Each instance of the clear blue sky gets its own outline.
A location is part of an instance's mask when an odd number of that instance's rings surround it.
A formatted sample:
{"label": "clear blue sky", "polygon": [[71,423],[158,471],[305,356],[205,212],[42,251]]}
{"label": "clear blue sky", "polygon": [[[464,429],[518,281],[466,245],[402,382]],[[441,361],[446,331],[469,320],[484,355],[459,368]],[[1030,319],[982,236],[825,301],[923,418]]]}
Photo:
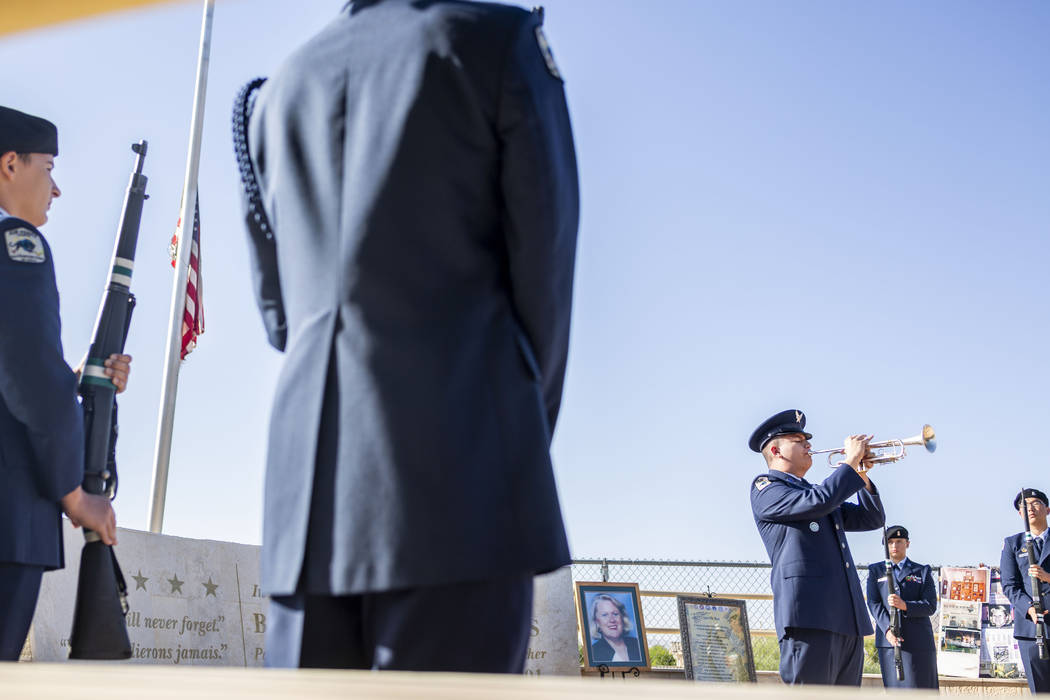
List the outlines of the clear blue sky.
{"label": "clear blue sky", "polygon": [[[874,472],[892,520],[910,526],[915,559],[937,563],[997,562],[1002,537],[1021,528],[1009,504],[1022,483],[1050,490],[1042,439],[1050,418],[1048,237],[1050,5],[1039,2],[749,2],[548,0],[546,29],[566,82],[580,165],[582,208],[570,363],[553,453],[573,554],[582,557],[762,560],[766,557],[751,517],[747,488],[764,463],[744,445],[752,427],[778,409],[806,410],[816,447],[834,447],[850,432],[871,432],[882,438],[911,436],[927,421],[939,431],[939,449]],[[73,363],[85,352],[104,280],[135,139],[149,139],[149,191],[133,285],[139,301],[128,346],[135,360],[131,387],[121,400],[119,520],[123,526],[145,529],[172,271],[167,258],[185,164],[201,7],[191,1],[0,38],[0,103],[52,118],[61,130],[56,175],[63,192],[44,231],[55,251],[67,357]],[[267,347],[251,294],[229,124],[232,96],[247,79],[272,73],[282,57],[339,11],[334,0],[221,0],[216,11],[201,177],[206,333],[182,369],[165,531],[175,535],[256,543],[260,540],[262,479],[267,421],[280,355]],[[858,562],[881,558],[877,534],[850,537]]]}

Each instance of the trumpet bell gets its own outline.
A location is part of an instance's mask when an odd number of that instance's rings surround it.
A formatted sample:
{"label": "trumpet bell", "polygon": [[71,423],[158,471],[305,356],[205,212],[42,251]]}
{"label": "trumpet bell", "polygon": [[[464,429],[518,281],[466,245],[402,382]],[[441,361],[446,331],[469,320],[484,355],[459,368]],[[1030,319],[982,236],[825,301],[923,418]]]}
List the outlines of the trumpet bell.
{"label": "trumpet bell", "polygon": [[901,440],[901,444],[909,446],[914,445],[922,445],[928,452],[933,453],[936,449],[936,437],[935,432],[931,425],[925,423],[920,434],[915,436]]}

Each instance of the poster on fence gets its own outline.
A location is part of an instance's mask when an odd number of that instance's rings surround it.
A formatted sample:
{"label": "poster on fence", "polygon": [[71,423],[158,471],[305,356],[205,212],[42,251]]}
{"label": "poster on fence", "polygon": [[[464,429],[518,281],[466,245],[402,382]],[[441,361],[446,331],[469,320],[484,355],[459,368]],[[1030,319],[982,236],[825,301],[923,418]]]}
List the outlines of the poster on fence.
{"label": "poster on fence", "polygon": [[990,572],[987,568],[942,567],[940,575],[941,589],[941,608],[939,616],[938,652],[937,659],[939,673],[943,675],[970,678],[979,678],[982,655],[982,622],[984,615],[984,605],[988,600]]}
{"label": "poster on fence", "polygon": [[988,602],[983,605],[982,626],[982,640],[980,656],[980,676],[988,678],[1002,678],[1017,679],[1025,676],[1017,642],[1013,637],[1013,609],[1008,599],[1002,591],[999,571],[993,568],[990,574]]}

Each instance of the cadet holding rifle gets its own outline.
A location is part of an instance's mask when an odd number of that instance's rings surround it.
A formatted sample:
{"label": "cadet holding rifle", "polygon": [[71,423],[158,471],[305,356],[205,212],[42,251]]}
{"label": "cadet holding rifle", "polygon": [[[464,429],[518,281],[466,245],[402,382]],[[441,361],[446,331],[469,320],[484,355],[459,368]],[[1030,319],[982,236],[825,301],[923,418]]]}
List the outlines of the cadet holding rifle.
{"label": "cadet holding rifle", "polygon": [[1012,603],[1014,611],[1014,637],[1017,641],[1031,693],[1050,692],[1050,656],[1047,652],[1046,639],[1047,596],[1050,592],[1050,573],[1048,573],[1047,520],[1048,501],[1045,493],[1037,489],[1024,488],[1014,499],[1014,507],[1025,521],[1025,531],[1006,538],[1000,564],[1003,590]]}
{"label": "cadet holding rifle", "polygon": [[[51,200],[61,194],[51,175],[57,153],[57,128],[49,121],[0,106],[0,235],[5,250],[0,254],[0,376],[0,471],[5,477],[0,493],[0,660],[17,660],[30,627],[43,572],[64,566],[60,514],[64,511],[75,525],[93,529],[107,545],[116,543],[115,517],[108,497],[86,493],[80,485],[84,477],[84,437],[82,413],[76,398],[77,378],[64,359],[60,335],[59,303],[51,249],[37,228],[46,222]],[[126,387],[131,357],[115,353],[106,359],[103,374],[110,378],[119,393]]]}
{"label": "cadet holding rifle", "polygon": [[886,560],[869,564],[867,584],[867,605],[875,621],[876,642],[884,686],[889,687],[935,689],[939,687],[936,660],[936,650],[930,618],[937,610],[936,583],[930,566],[912,561],[907,555],[910,544],[908,529],[898,525],[887,528],[884,534]]}

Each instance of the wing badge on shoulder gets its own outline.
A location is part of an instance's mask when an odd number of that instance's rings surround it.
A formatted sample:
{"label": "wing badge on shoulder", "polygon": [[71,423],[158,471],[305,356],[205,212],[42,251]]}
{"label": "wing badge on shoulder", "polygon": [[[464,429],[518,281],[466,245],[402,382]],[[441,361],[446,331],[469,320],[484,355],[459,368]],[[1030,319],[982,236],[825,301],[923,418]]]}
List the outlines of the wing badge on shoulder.
{"label": "wing badge on shoulder", "polygon": [[43,263],[47,259],[43,243],[39,234],[27,228],[13,229],[5,232],[5,245],[9,258],[15,262],[28,263]]}

